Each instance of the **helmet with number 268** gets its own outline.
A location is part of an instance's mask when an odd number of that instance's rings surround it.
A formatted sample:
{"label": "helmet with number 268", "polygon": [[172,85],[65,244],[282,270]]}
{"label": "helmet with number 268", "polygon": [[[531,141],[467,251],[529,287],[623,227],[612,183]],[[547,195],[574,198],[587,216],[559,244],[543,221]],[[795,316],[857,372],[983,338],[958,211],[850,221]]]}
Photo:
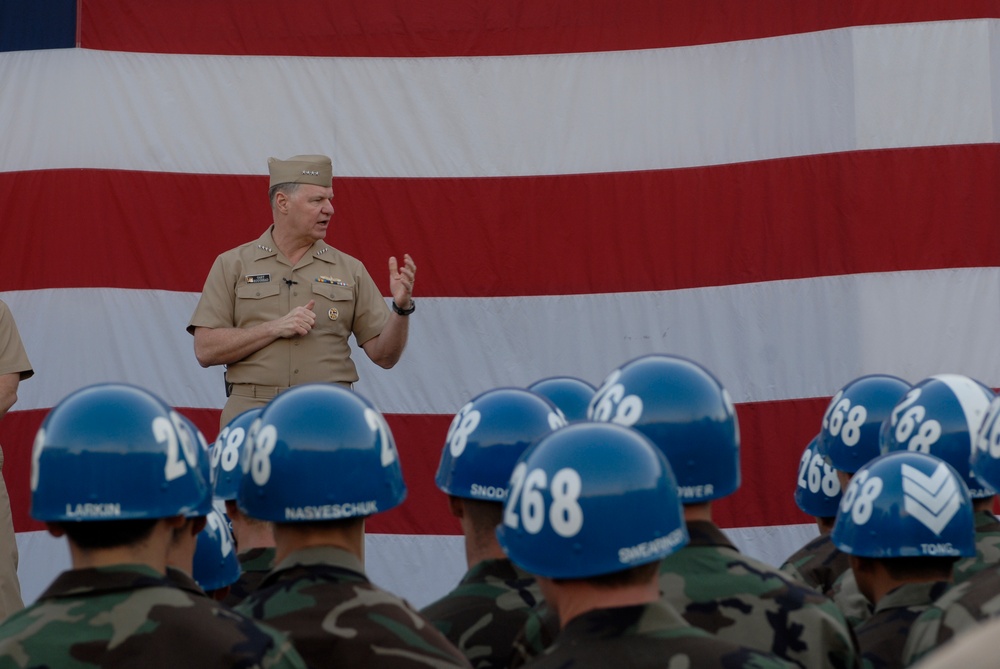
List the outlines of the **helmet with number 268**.
{"label": "helmet with number 268", "polygon": [[640,433],[614,424],[578,423],[552,433],[523,454],[514,469],[497,539],[510,559],[533,574],[550,578],[585,578],[622,571],[667,557],[687,543],[688,537],[677,492],[676,483],[666,458]]}
{"label": "helmet with number 268", "polygon": [[241,575],[241,567],[237,557],[235,545],[226,520],[220,512],[213,509],[207,516],[205,528],[198,534],[193,563],[193,579],[206,591],[217,590],[235,583]]}
{"label": "helmet with number 268", "polygon": [[447,435],[435,481],[438,488],[446,493],[457,497],[502,503],[506,496],[507,487],[515,462],[527,448],[555,430],[565,426],[565,420],[546,399],[530,391],[518,388],[498,388],[482,393],[462,407],[453,419]]}
{"label": "helmet with number 268", "polygon": [[996,396],[990,403],[986,416],[983,421],[976,436],[972,459],[972,465],[973,473],[982,484],[996,490],[1000,490],[1000,396]]}
{"label": "helmet with number 268", "polygon": [[878,558],[968,556],[975,555],[975,533],[972,503],[967,489],[954,469],[944,461],[931,455],[902,451],[879,456],[857,471],[843,496],[831,536],[833,542],[842,552],[861,557]]}
{"label": "helmet with number 268", "polygon": [[801,456],[794,499],[798,507],[804,512],[815,517],[830,518],[836,515],[842,492],[837,472],[818,451],[818,436],[812,439]]}
{"label": "helmet with number 268", "polygon": [[588,411],[589,417],[595,421],[616,423],[636,429],[652,441],[668,458],[678,483],[682,503],[704,502],[724,497],[736,491],[740,484],[739,431],[735,410],[729,394],[718,380],[702,366],[685,358],[665,355],[648,355],[631,361],[611,372],[594,395]]}
{"label": "helmet with number 268", "polygon": [[198,469],[199,455],[196,441],[190,438],[183,417],[150,392],[132,385],[109,383],[88,386],[69,395],[48,413],[35,438],[32,454],[31,479],[31,516],[41,521],[99,521],[154,518],[193,514],[210,494],[210,484]]}
{"label": "helmet with number 268", "polygon": [[828,458],[835,469],[852,474],[880,454],[879,445],[879,434],[883,421],[890,413],[897,402],[911,387],[909,383],[895,376],[880,374],[871,374],[854,379],[839,390],[831,399],[824,414],[817,445],[819,452]]}
{"label": "helmet with number 268", "polygon": [[943,374],[927,378],[918,383],[896,404],[887,420],[887,426],[880,445],[882,452],[906,450],[933,455],[949,463],[959,474],[968,487],[973,498],[988,498],[995,494],[993,488],[980,482],[972,473],[973,448],[981,425],[995,393],[982,383],[966,376],[955,374]]}
{"label": "helmet with number 268", "polygon": [[200,429],[196,426],[192,420],[183,414],[179,414],[186,429],[187,435],[183,430],[179,433],[182,439],[191,439],[194,443],[190,448],[196,455],[197,462],[196,467],[204,479],[209,482],[209,493],[189,516],[197,517],[206,516],[213,508],[213,491],[215,479],[211,466],[211,457],[207,441]]}
{"label": "helmet with number 268", "polygon": [[241,461],[242,452],[247,443],[247,436],[254,420],[260,415],[262,408],[254,408],[238,414],[221,430],[211,450],[211,462],[215,477],[214,497],[221,500],[236,500],[242,474]]}
{"label": "helmet with number 268", "polygon": [[325,521],[367,516],[391,509],[403,501],[406,492],[394,439],[382,415],[362,396],[334,384],[304,384],[281,393],[266,406],[252,426],[242,457],[242,475],[237,502],[240,508],[251,517],[282,523]]}
{"label": "helmet with number 268", "polygon": [[595,388],[581,379],[567,376],[557,376],[542,379],[529,386],[529,390],[545,397],[555,405],[561,411],[568,422],[579,422],[587,419],[587,410],[590,402],[595,392]]}

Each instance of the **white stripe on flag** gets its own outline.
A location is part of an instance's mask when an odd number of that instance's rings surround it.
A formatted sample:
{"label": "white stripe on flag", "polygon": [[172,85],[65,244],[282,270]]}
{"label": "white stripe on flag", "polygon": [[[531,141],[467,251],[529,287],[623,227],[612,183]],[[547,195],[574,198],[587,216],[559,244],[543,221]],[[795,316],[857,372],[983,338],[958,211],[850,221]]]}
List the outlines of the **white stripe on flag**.
{"label": "white stripe on flag", "polygon": [[[361,381],[356,388],[386,413],[451,414],[478,392],[502,385],[524,386],[547,375],[572,374],[598,384],[611,369],[634,357],[653,352],[675,353],[697,360],[717,374],[738,403],[828,396],[853,377],[874,372],[895,374],[913,382],[941,372],[966,374],[992,386],[1000,385],[1000,361],[995,354],[995,333],[1000,331],[1000,268],[972,268],[916,272],[851,275],[672,291],[542,297],[476,298],[423,298],[411,326],[410,353],[391,371],[380,370],[356,350]],[[16,315],[38,375],[21,386],[18,410],[49,408],[72,389],[102,380],[126,381],[149,388],[177,407],[220,408],[224,402],[221,368],[202,369],[194,359],[192,338],[184,330],[199,296],[193,293],[95,288],[23,291],[0,294]],[[969,313],[976,313],[976,328],[965,327]]]}
{"label": "white stripe on flag", "polygon": [[692,47],[536,56],[459,58],[329,58],[196,56],[69,50],[0,53],[0,79],[13,95],[0,96],[0,116],[13,128],[45,128],[44,140],[35,132],[5,132],[0,139],[0,171],[79,167],[215,174],[262,174],[264,156],[322,149],[335,155],[337,175],[372,177],[514,176],[676,168],[855,150],[997,142],[996,68],[991,71],[990,48],[996,41],[997,19],[869,26]]}

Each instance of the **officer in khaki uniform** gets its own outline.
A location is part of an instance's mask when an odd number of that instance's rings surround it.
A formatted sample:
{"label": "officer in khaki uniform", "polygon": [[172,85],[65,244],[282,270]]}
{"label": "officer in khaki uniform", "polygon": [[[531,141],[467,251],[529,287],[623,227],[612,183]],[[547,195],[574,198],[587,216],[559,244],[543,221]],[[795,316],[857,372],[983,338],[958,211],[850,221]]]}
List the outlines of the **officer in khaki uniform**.
{"label": "officer in khaki uniform", "polygon": [[362,263],[324,242],[333,213],[332,162],[327,156],[305,155],[283,160],[269,158],[270,189],[273,225],[257,239],[219,255],[212,268],[187,330],[194,335],[195,354],[201,366],[226,365],[227,402],[221,417],[220,428],[247,409],[262,406],[284,389],[304,383],[331,382],[349,386],[359,378],[347,342],[352,334],[371,360],[383,368],[391,368],[400,358],[408,336],[408,315],[414,311],[412,292],[416,266],[408,254],[401,268],[394,256],[389,259],[392,312]]}
{"label": "officer in khaki uniform", "polygon": [[[0,300],[0,419],[16,402],[19,382],[30,377],[34,374],[21,340],[13,317],[7,305]],[[0,476],[0,620],[23,608],[17,572],[18,556],[9,498],[2,476]],[[0,473],[3,466],[3,453],[0,449]]]}

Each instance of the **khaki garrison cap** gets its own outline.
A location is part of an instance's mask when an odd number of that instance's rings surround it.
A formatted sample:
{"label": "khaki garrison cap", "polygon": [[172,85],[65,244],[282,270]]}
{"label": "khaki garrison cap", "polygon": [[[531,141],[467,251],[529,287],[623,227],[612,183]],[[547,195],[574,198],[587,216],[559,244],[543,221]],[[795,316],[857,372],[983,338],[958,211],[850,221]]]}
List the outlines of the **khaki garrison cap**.
{"label": "khaki garrison cap", "polygon": [[270,176],[269,188],[279,184],[290,183],[311,184],[330,188],[332,180],[332,162],[329,157],[321,155],[298,155],[285,160],[274,158],[268,158],[268,164]]}

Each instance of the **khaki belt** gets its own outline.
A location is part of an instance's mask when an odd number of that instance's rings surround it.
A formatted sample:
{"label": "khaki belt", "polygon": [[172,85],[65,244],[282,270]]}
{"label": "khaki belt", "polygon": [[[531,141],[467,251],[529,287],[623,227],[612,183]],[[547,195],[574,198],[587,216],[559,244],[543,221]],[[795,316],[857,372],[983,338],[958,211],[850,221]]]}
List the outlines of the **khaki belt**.
{"label": "khaki belt", "polygon": [[[274,399],[279,393],[289,389],[288,387],[270,386],[242,383],[227,383],[227,397],[233,395],[263,399]],[[353,390],[353,383],[347,382],[334,382],[338,385]]]}
{"label": "khaki belt", "polygon": [[281,392],[288,389],[287,387],[266,386],[262,385],[239,383],[227,384],[227,396],[232,395],[264,399],[273,399]]}

